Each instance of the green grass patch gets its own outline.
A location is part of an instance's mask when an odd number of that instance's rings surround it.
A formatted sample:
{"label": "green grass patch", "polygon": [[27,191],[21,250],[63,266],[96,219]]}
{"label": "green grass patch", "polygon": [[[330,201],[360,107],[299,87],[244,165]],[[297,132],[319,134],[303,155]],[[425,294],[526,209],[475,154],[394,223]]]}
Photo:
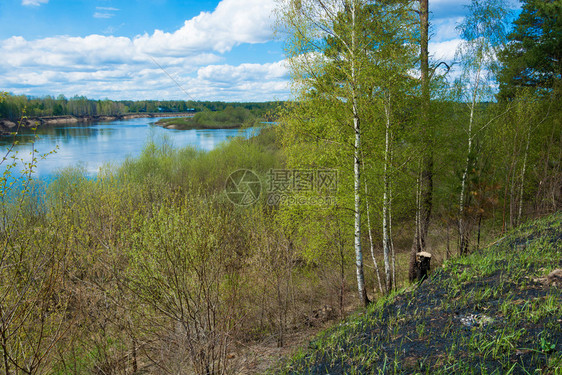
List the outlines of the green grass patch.
{"label": "green grass patch", "polygon": [[362,313],[354,316],[321,334],[311,342],[310,346],[282,364],[276,371],[282,374],[341,374],[345,373],[382,374],[390,373],[405,374],[519,374],[561,374],[562,366],[562,288],[547,284],[545,277],[552,269],[562,268],[562,212],[522,225],[488,247],[466,257],[450,260],[432,274],[428,280],[414,289],[407,289],[382,299]]}

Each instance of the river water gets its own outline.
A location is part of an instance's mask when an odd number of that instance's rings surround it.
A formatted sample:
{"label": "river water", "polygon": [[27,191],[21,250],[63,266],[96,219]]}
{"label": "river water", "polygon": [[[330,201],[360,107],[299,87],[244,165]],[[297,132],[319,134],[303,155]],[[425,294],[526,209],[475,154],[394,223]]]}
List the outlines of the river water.
{"label": "river water", "polygon": [[[178,130],[166,129],[153,125],[154,119],[146,118],[108,122],[90,123],[83,125],[48,127],[38,129],[35,135],[30,132],[22,132],[15,138],[18,142],[9,156],[0,166],[0,175],[6,170],[6,166],[12,161],[11,157],[15,155],[19,160],[16,171],[20,171],[22,167],[22,162],[29,163],[32,159],[33,150],[37,150],[34,155],[37,161],[34,170],[34,177],[43,180],[48,180],[59,170],[66,167],[81,165],[86,171],[88,175],[94,177],[103,165],[110,163],[116,165],[121,163],[128,157],[138,156],[149,142],[166,143],[176,147],[192,146],[202,150],[209,151],[231,138],[238,136],[248,137],[255,133],[255,129],[244,129]],[[4,156],[13,142],[14,137],[3,136],[0,140],[0,151]],[[43,159],[39,156],[52,151],[56,151]]]}

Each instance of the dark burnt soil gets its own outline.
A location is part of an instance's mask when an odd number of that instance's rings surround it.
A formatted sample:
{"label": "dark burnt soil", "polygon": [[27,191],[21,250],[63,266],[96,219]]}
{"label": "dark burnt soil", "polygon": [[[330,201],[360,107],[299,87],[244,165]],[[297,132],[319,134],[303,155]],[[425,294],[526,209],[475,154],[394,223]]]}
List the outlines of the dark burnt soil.
{"label": "dark burnt soil", "polygon": [[388,373],[409,374],[423,373],[466,374],[562,374],[562,285],[547,282],[546,274],[562,267],[562,212],[519,228],[489,247],[469,256],[448,262],[423,283],[389,297],[361,314],[329,330],[310,343],[309,347],[284,364],[281,373],[300,374],[384,374]]}

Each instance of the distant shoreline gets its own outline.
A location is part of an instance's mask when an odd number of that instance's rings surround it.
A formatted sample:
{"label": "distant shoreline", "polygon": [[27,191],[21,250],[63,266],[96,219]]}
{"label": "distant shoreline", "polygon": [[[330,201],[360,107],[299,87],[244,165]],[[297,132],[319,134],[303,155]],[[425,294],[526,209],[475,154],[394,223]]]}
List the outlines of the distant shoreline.
{"label": "distant shoreline", "polygon": [[202,124],[197,122],[190,118],[188,119],[186,115],[182,118],[178,118],[181,116],[173,116],[176,118],[162,119],[158,120],[154,125],[160,126],[166,129],[186,130],[199,129],[237,129],[242,128],[243,124],[239,123],[224,123],[211,125],[207,124]]}
{"label": "distant shoreline", "polygon": [[[130,119],[141,118],[177,117],[192,117],[195,113],[187,112],[157,112],[155,113],[130,113],[118,115],[98,115],[76,116],[69,115],[59,116],[31,117],[26,117],[20,121],[20,129],[27,129],[40,126],[70,125],[72,124],[93,122],[126,120]],[[18,123],[5,119],[0,119],[0,134],[10,134],[14,132],[18,129]]]}

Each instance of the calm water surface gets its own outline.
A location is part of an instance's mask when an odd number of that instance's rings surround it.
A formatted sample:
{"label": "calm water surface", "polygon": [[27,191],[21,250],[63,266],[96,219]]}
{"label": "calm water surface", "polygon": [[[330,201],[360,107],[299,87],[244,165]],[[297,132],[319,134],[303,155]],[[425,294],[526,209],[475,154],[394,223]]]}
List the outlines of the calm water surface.
{"label": "calm water surface", "polygon": [[[248,137],[255,133],[255,129],[244,129],[180,130],[166,129],[152,125],[154,119],[144,118],[120,121],[92,123],[83,125],[39,128],[35,137],[31,133],[22,133],[15,138],[20,142],[14,149],[17,153],[18,159],[22,159],[26,162],[30,162],[33,149],[37,150],[36,156],[47,153],[56,149],[56,152],[37,162],[35,177],[42,179],[49,179],[59,170],[66,167],[79,165],[83,166],[90,176],[95,176],[103,165],[110,163],[115,165],[121,163],[129,156],[134,157],[139,155],[147,143],[151,141],[158,143],[165,142],[175,147],[192,146],[202,150],[208,151],[213,149],[230,138],[238,136]],[[0,137],[0,150],[3,156],[12,142],[13,137]],[[4,172],[7,161],[0,165],[0,173]]]}

